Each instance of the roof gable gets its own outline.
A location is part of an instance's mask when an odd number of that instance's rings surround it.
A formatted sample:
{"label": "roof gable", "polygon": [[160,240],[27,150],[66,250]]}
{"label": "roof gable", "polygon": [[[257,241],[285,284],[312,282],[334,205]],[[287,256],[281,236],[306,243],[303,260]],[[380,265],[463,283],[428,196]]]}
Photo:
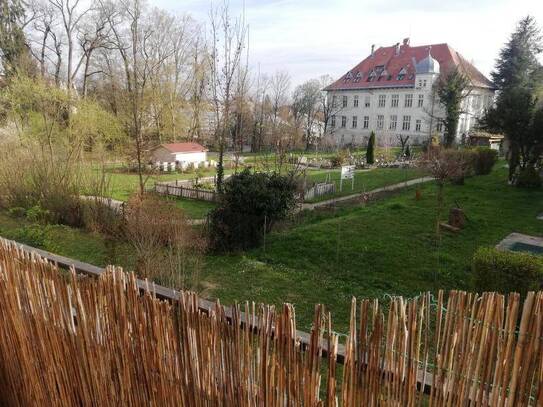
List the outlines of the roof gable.
{"label": "roof gable", "polygon": [[[328,86],[325,90],[367,89],[393,87],[415,87],[416,65],[430,54],[439,64],[442,73],[457,67],[469,77],[474,86],[478,87],[493,88],[492,83],[476,68],[446,43],[411,47],[408,42],[400,46],[380,47],[371,55],[362,61],[340,79]],[[386,72],[386,75],[379,75],[379,71]]]}

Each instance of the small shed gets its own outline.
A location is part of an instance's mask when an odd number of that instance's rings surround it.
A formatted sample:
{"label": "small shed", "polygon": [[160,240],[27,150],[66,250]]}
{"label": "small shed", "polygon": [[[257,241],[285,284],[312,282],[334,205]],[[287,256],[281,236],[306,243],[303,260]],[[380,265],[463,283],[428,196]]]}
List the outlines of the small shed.
{"label": "small shed", "polygon": [[474,131],[469,134],[469,145],[474,146],[480,146],[489,147],[500,152],[504,138],[504,136],[499,134],[493,134],[480,131]]}
{"label": "small shed", "polygon": [[193,164],[207,161],[207,149],[198,143],[192,142],[185,142],[181,143],[177,143],[161,144],[152,150],[152,161],[155,162],[180,163]]}

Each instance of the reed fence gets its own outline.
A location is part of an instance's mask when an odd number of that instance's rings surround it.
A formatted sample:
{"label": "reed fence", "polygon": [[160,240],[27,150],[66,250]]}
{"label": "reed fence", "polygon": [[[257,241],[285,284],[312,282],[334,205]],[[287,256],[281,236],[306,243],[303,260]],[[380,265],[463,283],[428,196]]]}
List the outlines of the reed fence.
{"label": "reed fence", "polygon": [[162,301],[154,295],[151,284],[142,295],[141,286],[133,275],[111,266],[97,278],[80,278],[75,272],[61,273],[55,265],[6,241],[0,241],[0,405],[161,405],[206,406],[527,406],[543,406],[543,360],[541,347],[543,319],[543,292],[529,293],[522,302],[518,294],[501,295],[495,293],[475,294],[453,291],[446,296],[441,291],[435,300],[428,292],[410,300],[394,296],[386,307],[377,300],[352,300],[350,329],[345,341],[343,370],[338,368],[339,336],[334,333],[331,317],[320,304],[315,307],[313,327],[305,344],[299,339],[294,308],[288,303],[279,308],[248,303],[227,309],[217,302],[206,312],[202,312],[199,298],[193,293],[179,293],[175,301]]}

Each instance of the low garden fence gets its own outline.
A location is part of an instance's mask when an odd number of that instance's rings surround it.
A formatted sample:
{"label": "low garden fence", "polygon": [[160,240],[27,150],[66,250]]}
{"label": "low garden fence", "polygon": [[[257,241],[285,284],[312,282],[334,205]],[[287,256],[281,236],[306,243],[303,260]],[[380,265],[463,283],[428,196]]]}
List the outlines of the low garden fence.
{"label": "low garden fence", "polygon": [[[393,296],[385,306],[377,300],[352,300],[350,328],[343,345],[338,334],[334,333],[331,318],[322,306],[316,306],[311,333],[306,334],[296,331],[294,307],[286,304],[281,307],[247,304],[230,308],[201,300],[195,294],[170,290],[141,281],[117,268],[87,270],[98,279],[81,279],[76,276],[77,261],[68,276],[58,273],[57,266],[34,253],[6,241],[0,241],[0,405],[97,405],[284,406],[530,406],[543,405],[543,292],[530,292],[523,301],[518,294],[501,295],[494,293],[476,294],[452,291],[446,296],[441,291],[435,300],[428,292],[410,300]],[[66,264],[66,259],[38,252]]]}
{"label": "low garden fence", "polygon": [[307,189],[304,193],[304,200],[308,201],[326,195],[330,195],[336,193],[336,187],[335,183],[319,183]]}
{"label": "low garden fence", "polygon": [[171,183],[155,183],[154,190],[158,194],[178,197],[180,198],[184,198],[214,202],[218,201],[218,195],[215,191],[197,188],[192,188],[180,185],[176,185]]}

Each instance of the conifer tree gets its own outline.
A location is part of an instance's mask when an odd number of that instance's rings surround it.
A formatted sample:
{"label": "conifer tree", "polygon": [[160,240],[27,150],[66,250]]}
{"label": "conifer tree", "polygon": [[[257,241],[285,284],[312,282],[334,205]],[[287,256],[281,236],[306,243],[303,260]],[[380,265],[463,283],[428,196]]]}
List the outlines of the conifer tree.
{"label": "conifer tree", "polygon": [[375,137],[375,133],[372,131],[370,135],[366,152],[366,160],[367,164],[374,164],[375,160],[374,159]]}

